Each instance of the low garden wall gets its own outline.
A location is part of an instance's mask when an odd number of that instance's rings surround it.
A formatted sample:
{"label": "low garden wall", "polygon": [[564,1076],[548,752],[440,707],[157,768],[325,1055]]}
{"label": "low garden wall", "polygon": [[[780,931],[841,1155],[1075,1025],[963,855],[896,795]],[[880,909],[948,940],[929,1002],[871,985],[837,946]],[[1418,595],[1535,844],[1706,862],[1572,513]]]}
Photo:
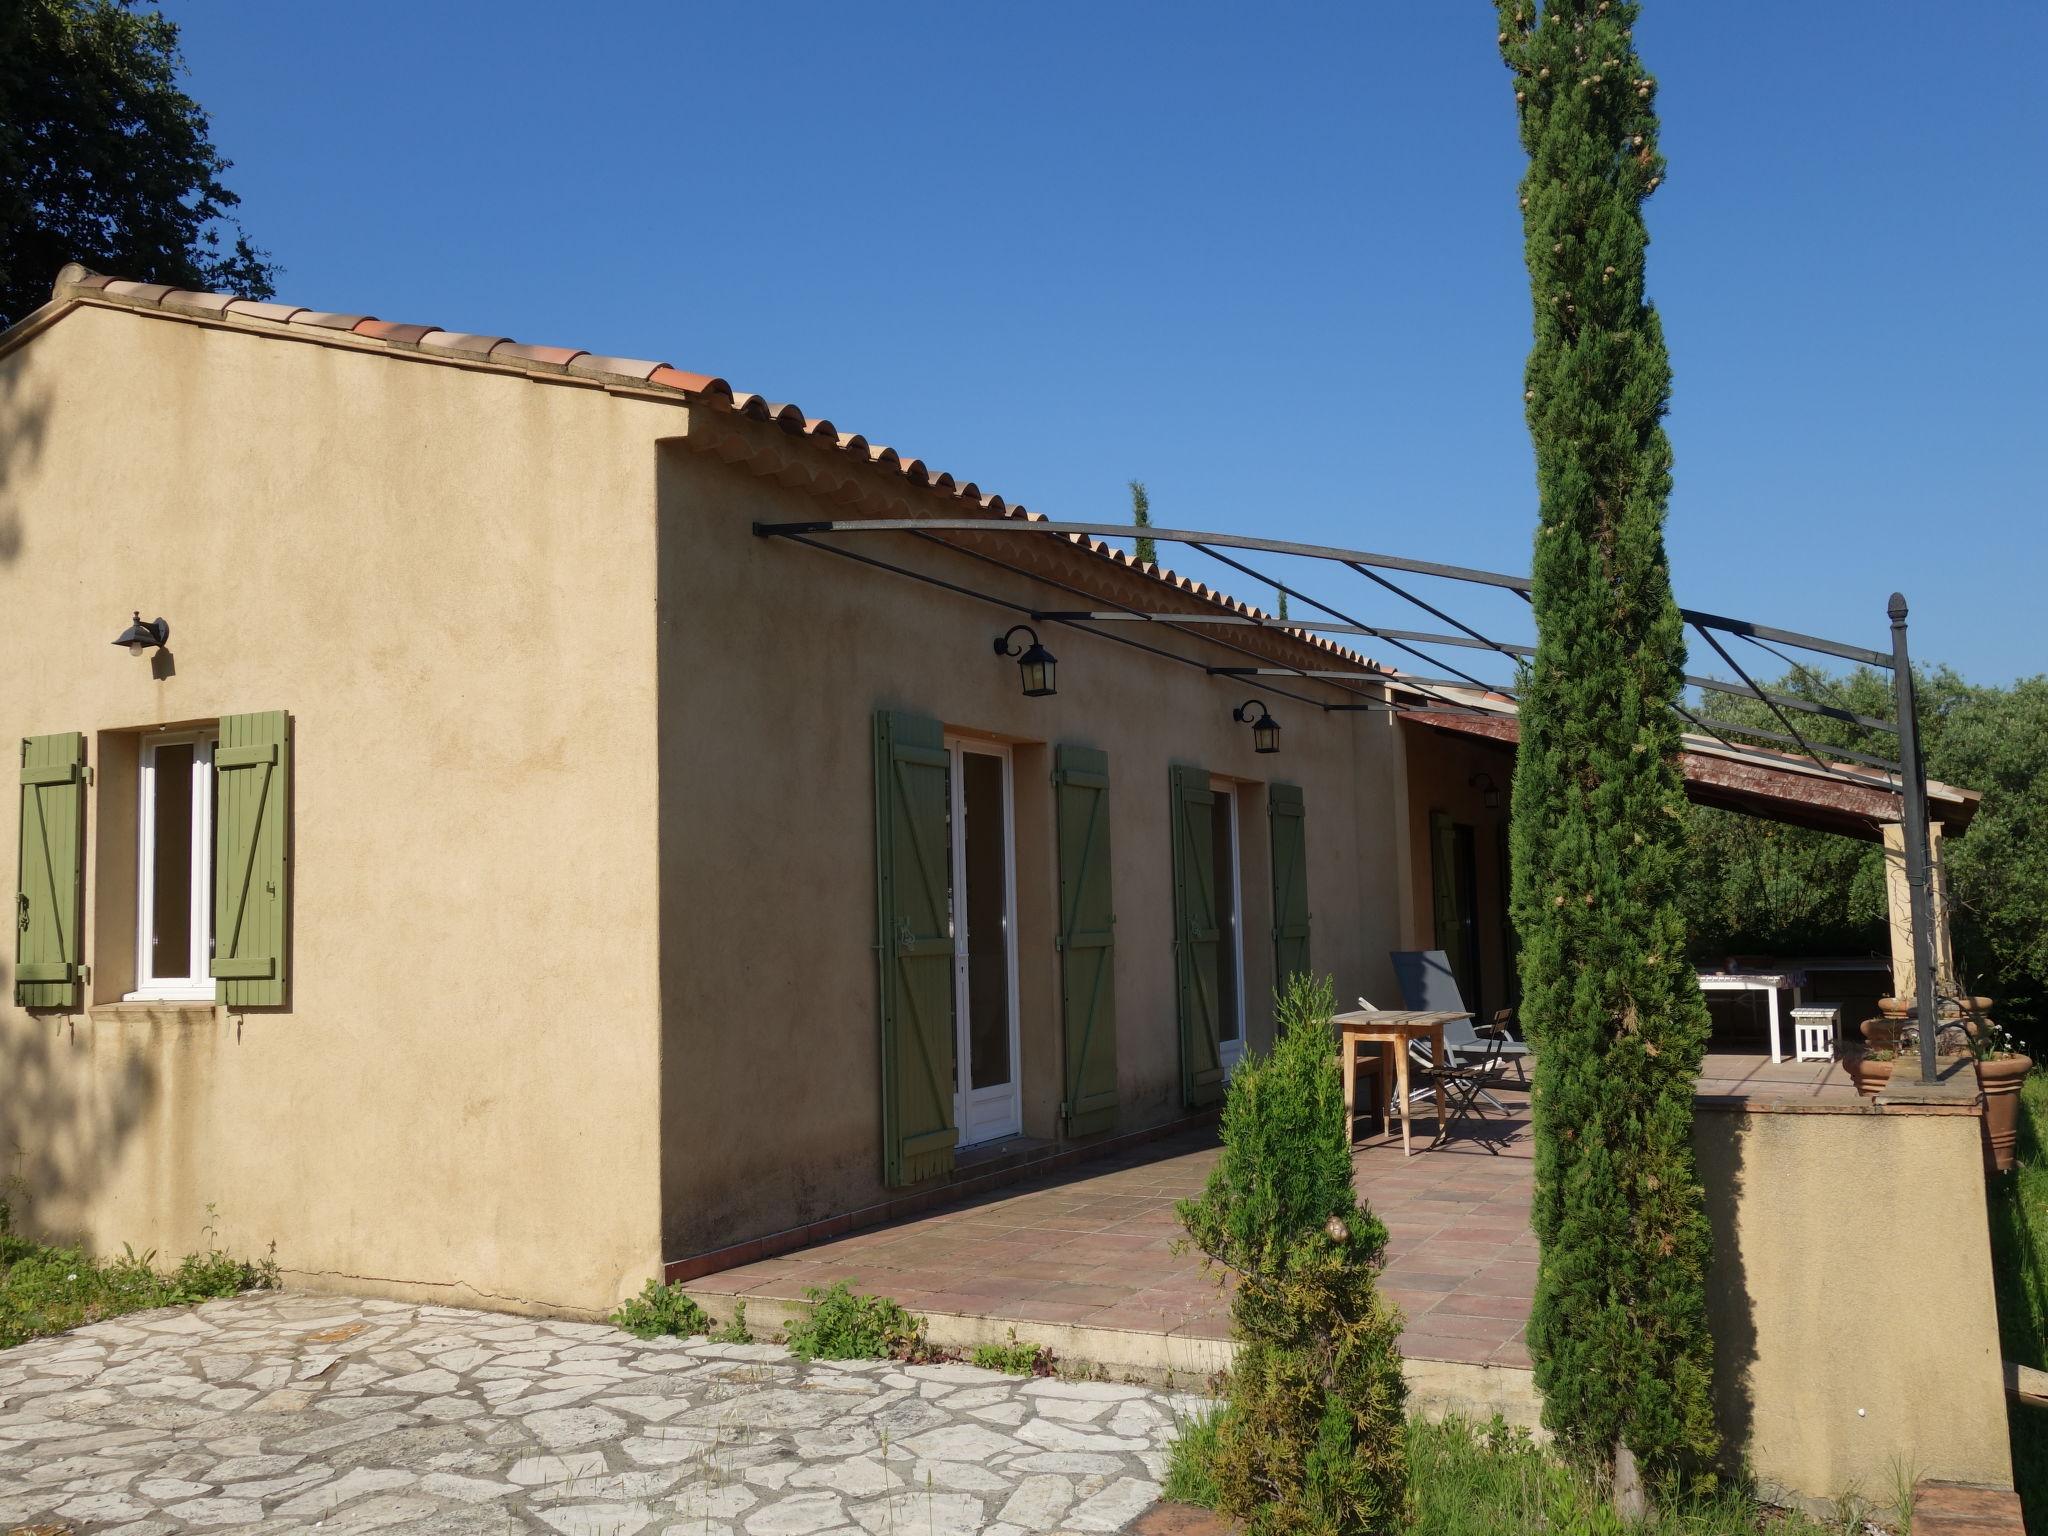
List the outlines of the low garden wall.
{"label": "low garden wall", "polygon": [[1766,1492],[1811,1504],[1851,1493],[1878,1505],[1892,1504],[1901,1483],[1924,1477],[2010,1488],[2011,1471],[1986,1207],[1980,1109],[1973,1077],[1921,1087],[1917,1083],[1863,1104],[1701,1099],[1694,1134],[1716,1242],[1709,1288],[1720,1415],[1730,1446],[1745,1447],[1750,1468]]}

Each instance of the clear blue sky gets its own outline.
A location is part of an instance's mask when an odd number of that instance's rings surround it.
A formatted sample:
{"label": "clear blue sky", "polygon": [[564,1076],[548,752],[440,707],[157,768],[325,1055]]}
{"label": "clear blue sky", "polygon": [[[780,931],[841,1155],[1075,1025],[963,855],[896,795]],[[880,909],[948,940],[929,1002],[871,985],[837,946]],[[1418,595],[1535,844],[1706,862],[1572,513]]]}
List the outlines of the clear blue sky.
{"label": "clear blue sky", "polygon": [[[1125,521],[1129,477],[1147,480],[1160,524],[1254,532],[1523,571],[1535,507],[1519,380],[1531,328],[1515,192],[1522,159],[1488,4],[1238,5],[278,4],[172,3],[250,232],[285,266],[280,295],[301,303],[664,360],[788,401],[1053,516]],[[2048,299],[2047,8],[2033,0],[1937,5],[1650,1],[1636,38],[1658,78],[1670,179],[1652,201],[1651,286],[1674,356],[1676,483],[1669,536],[1681,602],[1880,645],[1890,590],[1912,598],[1917,652],[1990,682],[2048,669]],[[1315,590],[1370,623],[1439,627],[1354,578],[1319,574]],[[1465,613],[1508,628],[1527,615],[1460,598]]]}

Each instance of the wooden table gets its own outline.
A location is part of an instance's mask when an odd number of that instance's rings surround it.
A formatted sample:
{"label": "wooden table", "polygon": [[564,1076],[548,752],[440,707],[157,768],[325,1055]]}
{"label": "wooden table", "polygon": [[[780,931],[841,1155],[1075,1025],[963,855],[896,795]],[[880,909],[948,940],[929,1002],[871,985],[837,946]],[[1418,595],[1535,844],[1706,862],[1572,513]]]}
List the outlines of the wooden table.
{"label": "wooden table", "polygon": [[[1401,1117],[1403,1152],[1412,1156],[1409,1043],[1427,1039],[1434,1064],[1447,1065],[1443,1032],[1446,1023],[1474,1016],[1463,1012],[1384,1010],[1362,1010],[1337,1015],[1335,1021],[1340,1031],[1340,1061],[1344,1082],[1347,1132],[1353,1121],[1354,1079],[1358,1048],[1372,1043],[1388,1047],[1397,1082],[1396,1097]],[[1432,1100],[1439,1133],[1443,1125],[1443,1094],[1439,1084]]]}

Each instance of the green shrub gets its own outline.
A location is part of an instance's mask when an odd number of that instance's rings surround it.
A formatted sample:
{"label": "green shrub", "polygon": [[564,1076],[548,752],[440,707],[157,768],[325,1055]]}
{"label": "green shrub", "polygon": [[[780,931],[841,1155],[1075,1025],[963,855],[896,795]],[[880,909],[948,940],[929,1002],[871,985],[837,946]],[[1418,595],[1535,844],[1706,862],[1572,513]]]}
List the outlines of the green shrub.
{"label": "green shrub", "polygon": [[804,1293],[813,1306],[810,1315],[791,1325],[786,1342],[793,1353],[803,1360],[869,1359],[918,1357],[927,1352],[921,1323],[890,1298],[879,1296],[856,1296],[842,1280],[823,1292],[812,1286]]}
{"label": "green shrub", "polygon": [[133,1311],[199,1302],[277,1285],[278,1273],[274,1256],[255,1262],[236,1259],[214,1247],[185,1257],[175,1270],[165,1274],[155,1270],[153,1251],[138,1255],[131,1249],[108,1259],[95,1259],[79,1247],[49,1247],[15,1233],[6,1204],[0,1201],[0,1349]]}
{"label": "green shrub", "polygon": [[686,1337],[710,1333],[714,1322],[681,1287],[649,1280],[638,1297],[628,1299],[609,1319],[613,1325],[643,1339],[665,1336]]}
{"label": "green shrub", "polygon": [[1397,1349],[1401,1318],[1375,1289],[1386,1245],[1386,1229],[1356,1198],[1341,1079],[1331,1026],[1335,1000],[1330,982],[1295,975],[1275,999],[1279,1037],[1270,1056],[1247,1055],[1234,1071],[1223,1111],[1221,1157],[1200,1200],[1182,1201],[1176,1210],[1196,1248],[1240,1276],[1231,1311],[1238,1352],[1212,1461],[1218,1509],[1243,1521],[1250,1536],[1313,1536],[1394,1531],[1402,1518],[1406,1476],[1401,1424],[1405,1391]]}
{"label": "green shrub", "polygon": [[1052,1374],[1056,1368],[1052,1351],[1042,1345],[1018,1341],[1013,1327],[1006,1344],[986,1344],[974,1347],[969,1361],[977,1367],[1025,1376]]}

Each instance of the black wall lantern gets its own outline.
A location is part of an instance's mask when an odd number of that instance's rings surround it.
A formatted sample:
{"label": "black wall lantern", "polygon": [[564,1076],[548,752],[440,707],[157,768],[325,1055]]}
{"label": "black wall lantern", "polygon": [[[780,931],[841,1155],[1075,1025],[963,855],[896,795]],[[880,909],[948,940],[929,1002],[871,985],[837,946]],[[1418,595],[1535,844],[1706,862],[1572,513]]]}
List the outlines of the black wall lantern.
{"label": "black wall lantern", "polygon": [[1233,720],[1251,724],[1256,754],[1272,754],[1278,752],[1279,725],[1272,717],[1261,700],[1254,698],[1232,710]]}
{"label": "black wall lantern", "polygon": [[1482,770],[1474,774],[1468,782],[1468,786],[1480,789],[1482,793],[1482,801],[1485,808],[1490,809],[1498,808],[1501,801],[1501,792],[1489,773]]}
{"label": "black wall lantern", "polygon": [[[1024,696],[1033,698],[1053,696],[1056,692],[1055,683],[1056,658],[1041,645],[1035,632],[1029,625],[1018,624],[994,642],[994,652],[1000,656],[1017,656]],[[1029,637],[1029,644],[1020,650],[1011,644],[1019,633]]]}
{"label": "black wall lantern", "polygon": [[112,643],[128,648],[131,655],[140,656],[146,648],[161,648],[168,642],[168,624],[161,616],[150,622],[141,621],[139,611],[135,611],[131,625]]}

